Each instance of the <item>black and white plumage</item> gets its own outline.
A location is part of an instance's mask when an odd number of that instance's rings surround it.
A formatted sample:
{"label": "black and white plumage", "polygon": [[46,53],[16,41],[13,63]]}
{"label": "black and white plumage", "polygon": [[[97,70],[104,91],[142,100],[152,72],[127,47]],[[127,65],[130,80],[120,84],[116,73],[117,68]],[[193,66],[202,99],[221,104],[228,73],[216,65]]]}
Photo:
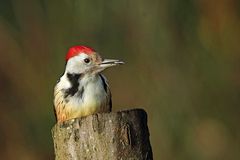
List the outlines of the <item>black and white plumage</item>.
{"label": "black and white plumage", "polygon": [[55,114],[58,122],[60,122],[71,119],[79,117],[85,116],[99,112],[110,112],[112,107],[111,94],[109,86],[105,77],[100,72],[109,67],[118,65],[119,64],[123,64],[123,62],[116,60],[105,60],[103,61],[99,54],[92,49],[88,47],[82,46],[76,46],[69,49],[69,51],[66,56],[66,62],[67,60],[65,71],[63,75],[60,79],[56,85],[54,89],[54,104]]}

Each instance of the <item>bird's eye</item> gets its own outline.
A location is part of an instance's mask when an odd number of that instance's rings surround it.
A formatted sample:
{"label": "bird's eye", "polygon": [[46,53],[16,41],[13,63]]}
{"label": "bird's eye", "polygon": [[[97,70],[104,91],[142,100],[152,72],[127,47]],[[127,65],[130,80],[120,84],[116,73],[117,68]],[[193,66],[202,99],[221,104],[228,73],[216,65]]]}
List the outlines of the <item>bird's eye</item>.
{"label": "bird's eye", "polygon": [[90,59],[89,58],[85,58],[84,61],[85,63],[89,63],[90,61]]}

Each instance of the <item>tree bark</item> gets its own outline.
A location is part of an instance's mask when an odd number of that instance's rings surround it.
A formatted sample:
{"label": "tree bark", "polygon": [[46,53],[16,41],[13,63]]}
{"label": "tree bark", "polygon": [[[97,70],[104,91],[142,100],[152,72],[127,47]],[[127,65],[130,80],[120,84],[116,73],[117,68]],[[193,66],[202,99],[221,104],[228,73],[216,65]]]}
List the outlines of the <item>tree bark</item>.
{"label": "tree bark", "polygon": [[136,109],[132,110],[122,111],[117,112],[103,113],[99,113],[85,117],[81,118],[70,120],[60,124],[56,124],[52,129],[52,134],[54,143],[55,155],[55,160],[152,160],[152,152],[150,143],[149,138],[149,133],[147,125],[147,115],[145,111],[141,109]]}

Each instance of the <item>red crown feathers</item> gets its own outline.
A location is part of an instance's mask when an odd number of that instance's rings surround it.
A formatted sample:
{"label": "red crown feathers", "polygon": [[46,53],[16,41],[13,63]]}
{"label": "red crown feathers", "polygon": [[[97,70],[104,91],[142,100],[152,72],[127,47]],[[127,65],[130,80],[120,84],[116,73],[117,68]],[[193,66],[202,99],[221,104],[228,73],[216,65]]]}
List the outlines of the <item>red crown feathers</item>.
{"label": "red crown feathers", "polygon": [[89,55],[95,52],[95,50],[89,47],[83,46],[74,46],[72,47],[71,47],[66,55],[65,60],[66,58],[66,62],[67,61],[71,58],[81,53],[89,54]]}

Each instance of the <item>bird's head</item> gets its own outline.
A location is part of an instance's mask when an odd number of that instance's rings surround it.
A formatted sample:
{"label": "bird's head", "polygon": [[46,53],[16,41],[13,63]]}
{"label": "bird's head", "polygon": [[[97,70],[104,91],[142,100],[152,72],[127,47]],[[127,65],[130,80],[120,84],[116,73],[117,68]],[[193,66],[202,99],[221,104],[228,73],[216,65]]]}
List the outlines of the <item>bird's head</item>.
{"label": "bird's head", "polygon": [[83,46],[75,46],[71,47],[66,55],[66,72],[71,73],[75,73],[94,74],[98,73],[102,71],[107,68],[118,65],[123,64],[125,63],[123,62],[118,60],[110,59],[105,59],[103,60],[99,54],[93,49],[89,47]]}

